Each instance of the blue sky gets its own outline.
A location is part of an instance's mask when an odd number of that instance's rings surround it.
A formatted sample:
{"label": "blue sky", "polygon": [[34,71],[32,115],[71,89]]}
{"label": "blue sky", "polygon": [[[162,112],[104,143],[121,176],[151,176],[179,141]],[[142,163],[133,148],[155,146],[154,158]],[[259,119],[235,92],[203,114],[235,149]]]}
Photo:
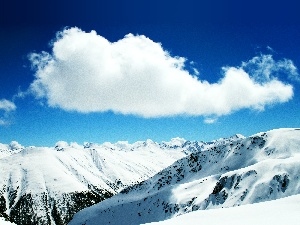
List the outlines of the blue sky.
{"label": "blue sky", "polygon": [[240,133],[247,136],[258,132],[283,127],[300,127],[299,67],[300,63],[300,29],[299,18],[294,2],[274,3],[270,1],[242,3],[238,1],[175,1],[171,3],[155,1],[90,1],[78,2],[70,1],[42,3],[40,1],[22,2],[12,1],[0,6],[0,143],[8,143],[15,140],[23,145],[52,146],[59,140],[82,143],[86,141],[101,143],[107,141],[127,140],[131,142],[149,139],[156,141],[169,140],[174,137],[182,137],[186,139],[207,141]]}

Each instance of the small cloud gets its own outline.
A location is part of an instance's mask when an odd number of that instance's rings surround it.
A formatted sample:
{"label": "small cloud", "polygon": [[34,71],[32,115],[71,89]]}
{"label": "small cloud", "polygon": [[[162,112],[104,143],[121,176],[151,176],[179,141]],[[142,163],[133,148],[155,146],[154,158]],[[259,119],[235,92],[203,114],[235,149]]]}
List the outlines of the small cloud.
{"label": "small cloud", "polygon": [[10,124],[9,121],[8,121],[4,119],[0,118],[0,126],[6,126]]}
{"label": "small cloud", "polygon": [[272,53],[276,53],[276,52],[272,47],[268,46],[265,48],[268,48],[266,49]]}
{"label": "small cloud", "polygon": [[[43,52],[30,54],[29,58],[35,71],[35,80],[31,83],[30,90],[38,99],[45,99],[49,107],[56,107],[69,111],[75,111],[83,113],[112,111],[116,113],[137,115],[145,118],[181,115],[203,116],[209,118],[212,114],[216,117],[222,116],[244,108],[262,110],[268,105],[278,104],[289,101],[293,95],[293,86],[278,79],[277,72],[285,73],[290,77],[298,77],[297,69],[290,60],[275,61],[270,54],[254,58],[247,62],[243,62],[241,67],[227,67],[223,69],[224,75],[217,83],[210,83],[193,76],[199,72],[195,67],[194,74],[185,69],[186,58],[177,56],[171,56],[168,51],[164,50],[161,44],[153,41],[146,36],[129,34],[114,43],[99,35],[95,31],[85,32],[77,28],[69,28],[58,33],[57,39],[53,41],[52,53]],[[214,121],[211,119],[205,119],[208,123]]]}
{"label": "small cloud", "polygon": [[208,124],[212,124],[217,122],[218,118],[217,117],[215,118],[206,118],[204,119],[204,123]]}
{"label": "small cloud", "polygon": [[196,76],[199,76],[200,74],[200,72],[195,68],[193,68],[193,71]]}
{"label": "small cloud", "polygon": [[8,100],[4,99],[1,99],[0,102],[0,126],[6,126],[10,125],[10,116],[11,112],[16,110],[16,105],[12,102]]}
{"label": "small cloud", "polygon": [[1,119],[0,117],[0,126],[1,126],[5,127],[6,125],[6,127],[11,125],[12,123],[10,119],[9,120],[8,116],[5,115],[5,117],[4,115]]}
{"label": "small cloud", "polygon": [[6,112],[14,111],[16,108],[15,104],[14,103],[10,101],[5,99],[1,99],[0,102],[0,110],[2,110]]}
{"label": "small cloud", "polygon": [[291,60],[287,59],[284,59],[276,61],[274,60],[272,55],[261,55],[259,56],[253,57],[252,59],[246,62],[243,62],[241,68],[251,75],[251,77],[256,80],[254,81],[261,82],[269,82],[270,80],[277,79],[281,76],[283,75],[287,77],[289,79],[293,81],[300,81],[298,70]]}

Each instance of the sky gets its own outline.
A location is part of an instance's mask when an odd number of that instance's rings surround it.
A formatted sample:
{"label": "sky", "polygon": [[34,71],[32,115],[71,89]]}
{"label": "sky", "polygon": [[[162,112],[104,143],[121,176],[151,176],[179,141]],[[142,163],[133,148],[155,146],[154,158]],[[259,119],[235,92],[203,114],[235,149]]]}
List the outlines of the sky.
{"label": "sky", "polygon": [[107,142],[127,141],[131,143],[141,140],[167,141],[175,137],[182,137],[188,140],[209,141],[239,133],[248,136],[258,132],[285,127],[300,127],[300,77],[299,73],[300,61],[300,23],[295,1],[274,2],[270,1],[259,1],[243,2],[230,0],[226,1],[145,1],[39,1],[21,2],[13,0],[9,2],[0,1],[0,143],[18,142],[25,146],[52,146],[60,140],[79,143],[88,142],[102,143]]}

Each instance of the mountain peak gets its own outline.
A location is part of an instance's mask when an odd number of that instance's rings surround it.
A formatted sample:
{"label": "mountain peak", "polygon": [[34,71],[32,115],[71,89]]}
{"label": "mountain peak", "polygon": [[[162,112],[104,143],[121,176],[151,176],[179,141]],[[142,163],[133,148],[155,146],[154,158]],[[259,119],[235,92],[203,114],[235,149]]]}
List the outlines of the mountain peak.
{"label": "mountain peak", "polygon": [[232,136],[228,139],[236,140],[238,139],[242,139],[247,138],[241,134],[236,134]]}

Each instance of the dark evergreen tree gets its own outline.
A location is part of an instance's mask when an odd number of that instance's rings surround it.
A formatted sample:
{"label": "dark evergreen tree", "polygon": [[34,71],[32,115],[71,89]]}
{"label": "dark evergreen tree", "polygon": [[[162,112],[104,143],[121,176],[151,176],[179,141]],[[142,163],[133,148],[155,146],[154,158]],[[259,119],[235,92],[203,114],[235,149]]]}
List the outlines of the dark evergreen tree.
{"label": "dark evergreen tree", "polygon": [[54,201],[53,207],[51,213],[52,216],[54,220],[56,225],[64,225],[64,223],[56,206],[56,205]]}

